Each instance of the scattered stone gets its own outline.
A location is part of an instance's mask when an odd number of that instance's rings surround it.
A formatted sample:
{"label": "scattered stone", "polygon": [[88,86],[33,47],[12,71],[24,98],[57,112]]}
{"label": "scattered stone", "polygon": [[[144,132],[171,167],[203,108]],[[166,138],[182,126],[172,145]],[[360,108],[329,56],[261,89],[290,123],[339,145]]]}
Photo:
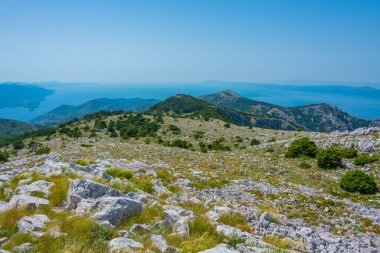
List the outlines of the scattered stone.
{"label": "scattered stone", "polygon": [[108,246],[110,253],[123,252],[136,252],[136,250],[140,250],[144,247],[142,243],[123,237],[113,238],[109,243]]}
{"label": "scattered stone", "polygon": [[187,221],[183,219],[179,219],[173,226],[173,233],[179,236],[184,237],[189,237],[189,227]]}
{"label": "scattered stone", "polygon": [[143,232],[146,233],[150,232],[150,229],[148,225],[144,224],[133,224],[130,230],[131,233],[139,233]]}
{"label": "scattered stone", "polygon": [[162,253],[174,253],[178,251],[175,247],[169,246],[168,247],[167,242],[162,235],[158,235],[154,234],[151,236],[152,244],[155,248],[156,248]]}
{"label": "scattered stone", "polygon": [[223,244],[220,244],[213,248],[199,252],[200,253],[237,253],[239,252],[235,250],[227,245]]}
{"label": "scattered stone", "polygon": [[50,222],[50,220],[46,215],[40,214],[35,214],[37,215],[30,216],[26,216],[20,219],[17,224],[18,226],[18,232],[23,233],[27,233],[35,231],[41,231],[45,228],[45,224],[48,222]]}
{"label": "scattered stone", "polygon": [[167,227],[173,227],[176,222],[182,219],[181,218],[180,214],[177,211],[173,210],[165,210],[164,213],[164,221],[163,225]]}

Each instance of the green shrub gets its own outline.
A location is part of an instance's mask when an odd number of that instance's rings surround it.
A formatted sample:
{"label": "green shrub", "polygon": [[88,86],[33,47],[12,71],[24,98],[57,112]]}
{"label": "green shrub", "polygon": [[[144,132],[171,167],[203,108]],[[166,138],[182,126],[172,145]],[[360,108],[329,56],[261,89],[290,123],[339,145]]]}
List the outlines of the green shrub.
{"label": "green shrub", "polygon": [[341,153],[343,158],[349,159],[353,159],[353,158],[357,157],[358,153],[356,149],[354,148],[341,148]]}
{"label": "green shrub", "polygon": [[0,162],[6,162],[7,161],[9,157],[9,153],[5,151],[4,152],[0,152]]}
{"label": "green shrub", "polygon": [[16,150],[20,150],[24,148],[25,146],[24,142],[22,141],[24,140],[19,140],[14,143],[13,144],[13,148]]}
{"label": "green shrub", "polygon": [[378,157],[374,156],[370,156],[366,154],[362,154],[358,156],[357,156],[354,161],[354,164],[358,166],[365,166],[363,165],[368,164],[378,161]]}
{"label": "green shrub", "polygon": [[250,144],[251,146],[260,145],[260,141],[255,138],[253,139],[252,139]]}
{"label": "green shrub", "polygon": [[116,177],[122,179],[128,179],[128,180],[132,178],[133,176],[133,171],[121,169],[119,168],[113,168],[111,169],[107,169],[105,172],[113,177]]}
{"label": "green shrub", "polygon": [[372,175],[368,175],[364,172],[359,170],[352,170],[343,175],[340,181],[340,187],[344,190],[350,192],[358,192],[364,194],[373,194],[377,192],[377,187],[375,179]]}
{"label": "green shrub", "polygon": [[186,140],[177,139],[173,141],[170,145],[172,147],[176,147],[185,149],[189,149],[191,146],[192,148],[192,144],[187,142]]}
{"label": "green shrub", "polygon": [[302,156],[315,157],[316,155],[318,150],[316,145],[315,142],[306,137],[304,137],[297,140],[293,141],[287,150],[285,156],[293,158]]}
{"label": "green shrub", "polygon": [[204,137],[204,132],[202,131],[196,131],[193,136],[195,140],[196,139],[197,140]]}
{"label": "green shrub", "polygon": [[172,133],[177,135],[181,133],[181,129],[178,127],[174,125],[169,125],[169,131],[173,132]]}
{"label": "green shrub", "polygon": [[35,153],[36,155],[49,154],[51,150],[51,148],[49,147],[41,147],[37,149],[36,149]]}
{"label": "green shrub", "polygon": [[317,155],[317,164],[320,168],[325,169],[335,169],[341,166],[342,156],[342,155],[339,149],[335,147],[330,147],[323,150],[320,150]]}

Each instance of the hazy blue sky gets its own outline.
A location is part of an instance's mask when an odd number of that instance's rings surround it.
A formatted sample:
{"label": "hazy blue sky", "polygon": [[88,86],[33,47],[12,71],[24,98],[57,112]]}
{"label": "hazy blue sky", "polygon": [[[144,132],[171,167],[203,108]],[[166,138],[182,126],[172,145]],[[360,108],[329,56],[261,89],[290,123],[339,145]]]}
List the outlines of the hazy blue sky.
{"label": "hazy blue sky", "polygon": [[313,80],[367,82],[380,82],[380,0],[277,0],[248,1],[230,0],[170,1],[84,0],[0,0],[0,81],[57,81],[134,82],[162,82],[216,80],[271,82],[291,80]]}

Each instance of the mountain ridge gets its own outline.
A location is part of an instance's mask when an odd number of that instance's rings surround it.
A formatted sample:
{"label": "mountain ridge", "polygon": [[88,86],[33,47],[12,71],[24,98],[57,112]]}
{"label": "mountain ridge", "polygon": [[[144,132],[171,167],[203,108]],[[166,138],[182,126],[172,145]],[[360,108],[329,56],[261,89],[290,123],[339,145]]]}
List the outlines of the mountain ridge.
{"label": "mountain ridge", "polygon": [[362,127],[367,127],[371,125],[377,126],[378,122],[360,119],[352,116],[346,112],[335,106],[326,103],[322,103],[289,107],[280,106],[246,98],[234,92],[232,94],[230,90],[227,90],[217,93],[200,96],[201,99],[220,106],[255,115],[262,116],[272,116],[284,119],[288,121],[301,126],[306,130],[313,131],[328,132],[338,130],[340,131],[351,130]]}
{"label": "mountain ridge", "polygon": [[134,112],[141,112],[146,110],[154,104],[160,101],[159,100],[153,99],[130,98],[128,99],[122,98],[116,99],[102,98],[90,100],[82,104],[77,106],[67,105],[62,105],[50,111],[43,115],[37,117],[31,120],[31,122],[43,125],[48,125],[53,126],[76,118],[80,118],[88,114],[103,110],[113,111],[118,110],[122,110]]}

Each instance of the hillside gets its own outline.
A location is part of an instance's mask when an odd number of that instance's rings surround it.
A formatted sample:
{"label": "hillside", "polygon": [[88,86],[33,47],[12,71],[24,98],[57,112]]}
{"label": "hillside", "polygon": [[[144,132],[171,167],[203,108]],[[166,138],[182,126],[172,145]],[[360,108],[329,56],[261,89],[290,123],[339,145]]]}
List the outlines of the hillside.
{"label": "hillside", "polygon": [[103,98],[99,99],[91,100],[78,106],[63,105],[50,111],[45,114],[32,119],[32,122],[37,124],[44,125],[56,125],[76,118],[80,118],[88,114],[103,110],[113,111],[120,110],[135,112],[141,112],[146,110],[153,105],[158,102],[158,100],[152,99],[142,99],[138,98],[124,99],[112,99]]}
{"label": "hillside", "polygon": [[296,125],[288,122],[282,119],[266,116],[262,117],[258,117],[245,113],[215,105],[188,95],[178,94],[152,106],[148,112],[153,113],[166,113],[170,115],[174,115],[201,116],[204,118],[213,118],[240,125],[251,126],[275,129],[290,130],[296,130],[300,128]]}
{"label": "hillside", "polygon": [[380,246],[380,193],[364,194],[348,192],[340,186],[340,182],[347,172],[359,170],[372,176],[379,187],[380,179],[380,162],[373,159],[364,166],[355,165],[357,159],[352,155],[341,162],[344,166],[333,169],[321,169],[317,158],[305,156],[292,158],[286,155],[290,144],[304,136],[315,142],[317,151],[323,153],[326,147],[338,144],[343,153],[344,147],[354,147],[360,157],[380,155],[380,128],[359,129],[352,132],[319,133],[302,131],[296,132],[245,127],[232,124],[229,128],[225,127],[226,122],[218,119],[188,118],[115,112],[89,115],[86,119],[59,127],[47,135],[24,140],[25,148],[14,152],[12,146],[2,148],[10,153],[8,161],[0,164],[0,252],[73,252],[115,253],[121,250],[128,252],[173,252],[194,253],[226,252],[230,253],[247,252],[322,252],[377,252]]}
{"label": "hillside", "polygon": [[7,119],[4,119],[0,118],[0,142],[4,140],[12,138],[28,132],[33,131],[38,129],[38,127],[32,124],[27,123],[19,121]]}
{"label": "hillside", "polygon": [[312,131],[329,132],[339,130],[339,131],[352,130],[357,128],[369,126],[372,122],[356,118],[336,107],[325,103],[312,105],[306,105],[294,107],[283,107],[250,99],[245,98],[229,90],[223,91],[223,92],[201,96],[201,99],[214,104],[220,106],[255,115],[263,115],[281,118],[287,121],[303,127],[306,130]]}

